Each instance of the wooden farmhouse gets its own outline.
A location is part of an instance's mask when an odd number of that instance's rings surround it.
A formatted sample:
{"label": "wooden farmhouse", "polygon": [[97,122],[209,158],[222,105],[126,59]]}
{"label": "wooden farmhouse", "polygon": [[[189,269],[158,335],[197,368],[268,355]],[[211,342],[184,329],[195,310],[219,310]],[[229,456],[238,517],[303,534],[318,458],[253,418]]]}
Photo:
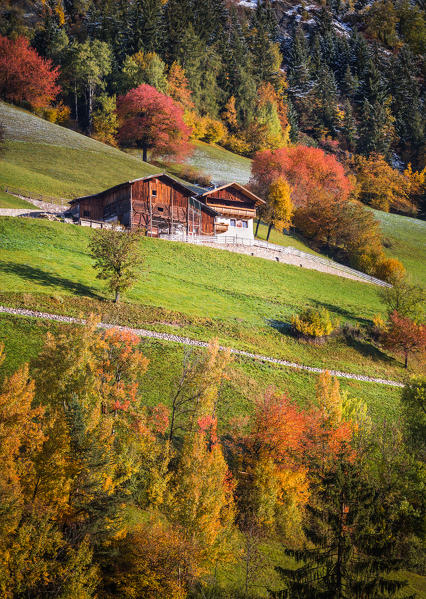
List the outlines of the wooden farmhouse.
{"label": "wooden farmhouse", "polygon": [[130,229],[142,228],[147,235],[156,237],[164,234],[217,235],[229,235],[241,237],[253,237],[253,220],[256,215],[256,207],[263,201],[240,185],[235,183],[200,193],[195,189],[181,183],[165,173],[149,176],[120,184],[96,194],[75,199],[71,204],[81,224],[100,226],[105,223],[118,224]]}
{"label": "wooden farmhouse", "polygon": [[221,235],[231,236],[254,239],[253,226],[253,222],[256,216],[256,211],[259,206],[266,202],[241,185],[234,182],[205,192],[198,197],[208,206],[214,209],[219,214],[216,218],[216,234]]}

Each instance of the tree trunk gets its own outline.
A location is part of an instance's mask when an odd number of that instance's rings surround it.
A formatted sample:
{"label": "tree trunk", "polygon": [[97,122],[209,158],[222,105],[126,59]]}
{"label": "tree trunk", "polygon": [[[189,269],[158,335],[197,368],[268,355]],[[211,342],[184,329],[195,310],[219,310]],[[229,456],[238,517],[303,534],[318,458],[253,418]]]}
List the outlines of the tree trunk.
{"label": "tree trunk", "polygon": [[116,289],[114,303],[118,303],[119,302],[120,292],[117,290]]}
{"label": "tree trunk", "polygon": [[269,223],[268,228],[267,236],[266,241],[268,242],[270,235],[270,233],[273,227],[273,224],[271,223]]}
{"label": "tree trunk", "polygon": [[91,134],[92,130],[92,120],[93,100],[93,89],[91,85],[89,85],[88,92],[88,133]]}
{"label": "tree trunk", "polygon": [[148,161],[148,157],[147,152],[148,148],[145,146],[144,145],[142,149],[143,153],[143,161],[146,162]]}
{"label": "tree trunk", "polygon": [[405,353],[405,368],[409,367],[408,366],[408,353]]}
{"label": "tree trunk", "polygon": [[78,102],[77,89],[77,85],[75,80],[74,82],[74,93],[75,111],[75,120],[78,127]]}
{"label": "tree trunk", "polygon": [[256,226],[255,236],[257,237],[258,233],[258,231],[260,223],[260,218],[258,218]]}

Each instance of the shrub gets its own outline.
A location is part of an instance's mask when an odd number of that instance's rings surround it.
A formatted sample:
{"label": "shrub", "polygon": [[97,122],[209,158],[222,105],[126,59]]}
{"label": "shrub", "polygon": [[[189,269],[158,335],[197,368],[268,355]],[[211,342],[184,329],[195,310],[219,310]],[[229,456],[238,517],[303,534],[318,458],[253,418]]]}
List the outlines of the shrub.
{"label": "shrub", "polygon": [[42,117],[46,120],[50,122],[59,124],[63,124],[68,122],[70,118],[70,108],[61,102],[60,102],[54,106],[45,107],[42,111]]}
{"label": "shrub", "polygon": [[212,180],[210,175],[202,170],[190,165],[184,165],[180,170],[179,176],[183,179],[190,182],[204,187],[208,187],[212,185]]}
{"label": "shrub", "polygon": [[404,267],[402,263],[398,260],[394,258],[384,258],[376,264],[375,273],[376,277],[390,283],[401,280],[405,276],[406,272]]}
{"label": "shrub", "polygon": [[337,326],[337,321],[333,322],[328,310],[324,308],[317,309],[313,308],[307,308],[298,315],[293,315],[291,322],[296,331],[303,336],[314,338],[324,337],[330,335]]}

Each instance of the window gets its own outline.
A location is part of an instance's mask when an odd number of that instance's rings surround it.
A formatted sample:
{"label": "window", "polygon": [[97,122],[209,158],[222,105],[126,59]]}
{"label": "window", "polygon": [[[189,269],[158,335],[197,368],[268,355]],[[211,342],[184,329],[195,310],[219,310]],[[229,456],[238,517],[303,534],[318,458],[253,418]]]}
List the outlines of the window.
{"label": "window", "polygon": [[86,210],[84,210],[83,213],[83,217],[89,217],[90,215],[90,211]]}
{"label": "window", "polygon": [[230,219],[230,225],[231,227],[235,227],[236,225],[236,220],[234,219]]}
{"label": "window", "polygon": [[242,221],[242,228],[248,228],[248,222],[246,221]]}
{"label": "window", "polygon": [[163,212],[164,210],[164,208],[159,206],[157,206],[158,213],[159,212]]}
{"label": "window", "polygon": [[151,193],[152,196],[155,197],[157,196],[157,190],[152,190]]}

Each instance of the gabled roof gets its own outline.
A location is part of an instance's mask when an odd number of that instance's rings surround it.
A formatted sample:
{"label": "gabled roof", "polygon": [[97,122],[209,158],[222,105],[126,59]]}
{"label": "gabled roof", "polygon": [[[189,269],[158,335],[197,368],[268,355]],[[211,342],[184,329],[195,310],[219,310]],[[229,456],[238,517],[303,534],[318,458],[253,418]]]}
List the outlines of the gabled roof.
{"label": "gabled roof", "polygon": [[100,196],[110,191],[116,190],[123,186],[132,184],[141,181],[145,181],[157,178],[164,178],[179,187],[181,191],[185,193],[189,196],[194,196],[198,195],[200,187],[195,190],[189,186],[185,185],[181,182],[167,174],[168,173],[157,173],[143,177],[121,183],[102,191],[97,193],[84,196],[71,200],[70,204],[77,203],[82,200],[95,198]]}
{"label": "gabled roof", "polygon": [[218,191],[231,187],[236,188],[249,198],[255,202],[255,205],[265,204],[266,202],[262,199],[240,184],[236,182],[233,182],[226,184],[207,191],[199,195],[199,197],[203,198],[211,195]]}

